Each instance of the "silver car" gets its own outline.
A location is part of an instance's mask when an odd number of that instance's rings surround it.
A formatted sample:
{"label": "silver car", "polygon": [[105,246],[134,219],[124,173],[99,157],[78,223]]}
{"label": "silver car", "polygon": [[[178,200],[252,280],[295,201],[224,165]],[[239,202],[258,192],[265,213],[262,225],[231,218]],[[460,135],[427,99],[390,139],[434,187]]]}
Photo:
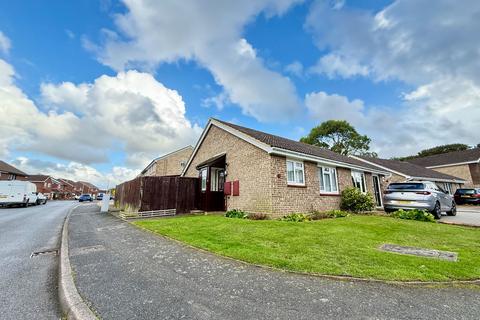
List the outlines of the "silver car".
{"label": "silver car", "polygon": [[432,213],[436,219],[441,219],[441,212],[446,212],[447,215],[454,216],[456,215],[456,204],[452,196],[434,183],[430,181],[406,181],[408,182],[396,183],[391,183],[385,191],[384,194],[384,208],[386,212],[391,212],[400,209],[415,209],[426,210]]}

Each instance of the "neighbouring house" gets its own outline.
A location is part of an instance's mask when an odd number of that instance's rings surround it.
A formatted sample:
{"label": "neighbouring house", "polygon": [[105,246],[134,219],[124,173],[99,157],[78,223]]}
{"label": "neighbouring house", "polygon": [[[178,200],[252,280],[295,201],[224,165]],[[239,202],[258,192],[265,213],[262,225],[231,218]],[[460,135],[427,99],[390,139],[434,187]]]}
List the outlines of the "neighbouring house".
{"label": "neighbouring house", "polygon": [[427,181],[432,181],[434,182],[443,189],[451,194],[455,193],[456,189],[462,187],[466,181],[464,179],[439,172],[411,163],[403,161],[384,159],[361,156],[352,156],[352,157],[369,164],[376,166],[380,169],[385,170],[391,173],[391,176],[386,178],[384,182],[386,183],[401,182],[408,180]]}
{"label": "neighbouring house", "polygon": [[0,180],[24,180],[27,176],[27,174],[20,170],[5,162],[1,160],[0,161]]}
{"label": "neighbouring house", "polygon": [[189,145],[189,146],[180,149],[169,153],[155,159],[138,175],[140,176],[165,176],[180,175],[185,166],[193,151],[193,147]]}
{"label": "neighbouring house", "polygon": [[90,194],[94,196],[99,192],[99,188],[92,184],[88,182],[82,181],[78,181],[78,182],[81,186],[81,194]]}
{"label": "neighbouring house", "polygon": [[75,183],[74,181],[62,178],[59,178],[58,181],[60,182],[62,189],[62,193],[61,198],[64,199],[70,199],[74,197],[75,195]]}
{"label": "neighbouring house", "polygon": [[31,182],[35,184],[37,188],[37,191],[43,193],[48,199],[52,199],[54,198],[54,194],[53,190],[54,188],[58,189],[58,181],[51,177],[52,176],[38,174],[36,175],[29,175],[26,179]]}
{"label": "neighbouring house", "polygon": [[339,209],[340,195],[345,188],[354,186],[375,196],[377,205],[381,207],[382,187],[383,181],[390,172],[359,160],[338,154],[326,149],[306,144],[215,119],[210,119],[182,173],[182,177],[200,177],[199,209],[210,211],[219,210],[241,209],[250,212],[262,212],[274,215],[280,215],[292,212],[306,212],[317,210]]}
{"label": "neighbouring house", "polygon": [[452,152],[407,160],[409,162],[418,165],[443,173],[458,177],[465,180],[465,187],[480,187],[480,148],[474,148],[468,150]]}

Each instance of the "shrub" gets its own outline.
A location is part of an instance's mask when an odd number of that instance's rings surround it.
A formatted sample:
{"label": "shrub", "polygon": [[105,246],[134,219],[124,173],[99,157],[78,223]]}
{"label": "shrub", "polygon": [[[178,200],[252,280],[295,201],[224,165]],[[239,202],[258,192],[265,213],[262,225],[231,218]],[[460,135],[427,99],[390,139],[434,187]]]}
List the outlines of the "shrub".
{"label": "shrub", "polygon": [[233,218],[246,219],[248,216],[248,214],[241,210],[235,209],[231,209],[233,210],[230,210],[225,213],[225,217],[229,218]]}
{"label": "shrub", "polygon": [[252,213],[248,215],[248,219],[255,220],[264,220],[268,219],[268,218],[267,214],[263,213]]}
{"label": "shrub", "polygon": [[435,220],[434,216],[430,213],[424,210],[412,209],[414,210],[405,210],[401,209],[392,213],[391,216],[395,218],[402,219],[413,220],[429,222],[435,222]]}
{"label": "shrub", "polygon": [[349,215],[349,213],[345,211],[339,210],[330,210],[328,211],[316,211],[312,212],[309,216],[311,220],[317,220],[330,218],[334,218],[345,217]]}
{"label": "shrub", "polygon": [[357,213],[361,212],[372,211],[375,207],[375,203],[373,197],[369,194],[362,193],[361,191],[354,187],[350,187],[342,191],[341,196],[341,201],[340,208],[345,211],[349,211]]}
{"label": "shrub", "polygon": [[286,215],[279,219],[282,221],[293,222],[302,222],[307,221],[309,220],[309,216],[305,214],[299,213],[293,213]]}

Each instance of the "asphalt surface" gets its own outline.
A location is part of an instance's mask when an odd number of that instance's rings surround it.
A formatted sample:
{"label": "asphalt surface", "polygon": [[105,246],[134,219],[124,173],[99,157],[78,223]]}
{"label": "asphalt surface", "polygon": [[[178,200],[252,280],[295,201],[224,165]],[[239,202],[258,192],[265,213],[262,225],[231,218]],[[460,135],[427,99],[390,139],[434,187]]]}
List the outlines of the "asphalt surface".
{"label": "asphalt surface", "polygon": [[441,221],[444,222],[469,225],[474,226],[480,226],[480,205],[473,205],[469,206],[457,206],[457,216],[442,216]]}
{"label": "asphalt surface", "polygon": [[58,299],[57,279],[58,269],[58,256],[49,254],[30,257],[33,252],[41,251],[47,249],[58,249],[61,231],[65,216],[74,203],[69,201],[54,201],[43,205],[24,208],[0,208],[0,319],[61,319],[61,314]]}
{"label": "asphalt surface", "polygon": [[[240,263],[190,248],[139,229],[109,215],[89,211],[84,207],[75,211],[71,218],[69,227],[70,257],[79,293],[103,319],[480,319],[480,290],[463,288],[434,288],[399,286],[393,285],[332,280],[269,270]],[[90,205],[91,210],[98,209]]]}

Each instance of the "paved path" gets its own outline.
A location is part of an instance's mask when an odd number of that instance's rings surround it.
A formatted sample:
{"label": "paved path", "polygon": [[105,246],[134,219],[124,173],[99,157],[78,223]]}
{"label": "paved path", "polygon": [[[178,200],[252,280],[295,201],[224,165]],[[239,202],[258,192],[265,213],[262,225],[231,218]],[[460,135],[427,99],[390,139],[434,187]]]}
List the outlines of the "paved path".
{"label": "paved path", "polygon": [[480,290],[452,288],[442,289],[417,288],[379,284],[337,281],[273,271],[246,265],[198,251],[138,229],[107,214],[77,210],[72,216],[69,224],[71,261],[76,274],[76,283],[80,293],[104,319],[339,319],[478,319],[480,312]]}
{"label": "paved path", "polygon": [[30,258],[31,252],[47,249],[57,249],[59,245],[60,235],[65,216],[69,208],[73,206],[73,202],[55,201],[57,202],[49,202],[45,205],[22,208],[0,208],[0,319],[59,319],[61,315],[58,302],[57,285],[58,257],[53,255],[46,255]]}
{"label": "paved path", "polygon": [[467,225],[480,226],[480,206],[459,206],[457,212],[457,216],[442,216],[441,221],[443,222],[452,223],[463,224]]}

